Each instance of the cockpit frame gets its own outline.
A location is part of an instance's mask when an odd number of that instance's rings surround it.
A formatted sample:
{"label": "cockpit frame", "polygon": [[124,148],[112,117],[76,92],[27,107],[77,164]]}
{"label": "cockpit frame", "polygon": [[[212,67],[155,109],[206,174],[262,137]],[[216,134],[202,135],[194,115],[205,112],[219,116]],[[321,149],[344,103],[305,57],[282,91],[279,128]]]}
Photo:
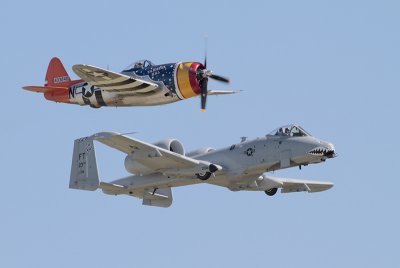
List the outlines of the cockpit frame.
{"label": "cockpit frame", "polygon": [[286,125],[276,129],[268,134],[266,135],[269,136],[279,136],[296,137],[313,136],[310,134],[301,127],[299,125],[291,124],[290,125]]}
{"label": "cockpit frame", "polygon": [[154,63],[149,60],[139,60],[131,64],[123,70],[130,70],[134,69],[147,68],[155,65]]}

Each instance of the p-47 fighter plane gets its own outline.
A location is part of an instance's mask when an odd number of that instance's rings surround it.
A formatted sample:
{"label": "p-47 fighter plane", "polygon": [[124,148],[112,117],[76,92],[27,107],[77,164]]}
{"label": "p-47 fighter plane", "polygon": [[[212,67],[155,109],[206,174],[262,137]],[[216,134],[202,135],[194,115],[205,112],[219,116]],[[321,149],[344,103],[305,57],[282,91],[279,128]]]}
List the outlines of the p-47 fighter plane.
{"label": "p-47 fighter plane", "polygon": [[94,108],[98,108],[104,106],[141,106],[158,105],[170,103],[200,95],[201,97],[201,109],[205,111],[207,95],[230,94],[236,93],[239,91],[220,91],[207,89],[208,77],[225,83],[229,83],[228,79],[215,74],[206,68],[206,60],[204,64],[197,62],[183,62],[155,65],[151,62],[147,60],[141,60],[127,67],[120,73],[107,70],[97,67],[89,65],[79,64],[73,66],[73,70],[82,80],[71,80],[62,63],[58,58],[54,58],[50,61],[46,75],[46,81],[44,86],[26,86],[22,89],[44,93],[44,97],[51,101],[84,105],[88,105]]}
{"label": "p-47 fighter plane", "polygon": [[[297,192],[301,191],[314,192],[325,191],[334,185],[329,182],[313,181],[272,177],[263,173],[286,168],[323,162],[327,159],[335,157],[335,150],[332,144],[313,137],[298,125],[289,125],[280,128],[263,137],[248,141],[244,139],[239,143],[217,150],[210,148],[202,148],[185,154],[184,146],[177,139],[168,139],[151,144],[115,132],[104,132],[75,140],[69,188],[93,191],[101,188],[105,194],[116,195],[128,195],[143,199],[143,204],[151,206],[168,207],[172,204],[172,193],[171,188],[205,182],[216,185],[225,187],[233,191],[262,191],[272,197],[280,187],[282,193]],[[97,141],[126,153],[125,164],[126,170],[133,175],[110,182],[101,182],[99,178],[93,141]]]}

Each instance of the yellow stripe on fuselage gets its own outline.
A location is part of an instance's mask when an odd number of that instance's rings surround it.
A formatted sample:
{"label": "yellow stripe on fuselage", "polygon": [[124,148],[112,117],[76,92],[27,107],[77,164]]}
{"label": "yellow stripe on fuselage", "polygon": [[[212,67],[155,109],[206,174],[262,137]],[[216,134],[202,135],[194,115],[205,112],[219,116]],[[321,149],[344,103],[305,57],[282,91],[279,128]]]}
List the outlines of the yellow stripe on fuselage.
{"label": "yellow stripe on fuselage", "polygon": [[193,90],[190,83],[189,73],[190,67],[191,66],[193,62],[187,62],[179,64],[178,71],[177,70],[178,76],[177,75],[178,81],[178,86],[181,93],[184,98],[189,98],[195,96],[196,96],[196,94]]}

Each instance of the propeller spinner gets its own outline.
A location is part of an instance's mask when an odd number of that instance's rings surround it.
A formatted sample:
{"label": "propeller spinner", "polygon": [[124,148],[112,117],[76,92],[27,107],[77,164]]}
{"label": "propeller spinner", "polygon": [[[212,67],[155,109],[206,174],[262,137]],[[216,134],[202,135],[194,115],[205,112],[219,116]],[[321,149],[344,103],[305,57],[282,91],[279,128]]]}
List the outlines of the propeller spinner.
{"label": "propeller spinner", "polygon": [[206,109],[206,101],[208,93],[207,85],[208,83],[208,78],[209,78],[222,82],[226,83],[230,83],[230,80],[224,77],[215,74],[210,70],[207,69],[207,57],[206,55],[204,62],[203,68],[200,67],[197,71],[196,76],[199,82],[199,83],[201,90],[201,111],[205,111]]}

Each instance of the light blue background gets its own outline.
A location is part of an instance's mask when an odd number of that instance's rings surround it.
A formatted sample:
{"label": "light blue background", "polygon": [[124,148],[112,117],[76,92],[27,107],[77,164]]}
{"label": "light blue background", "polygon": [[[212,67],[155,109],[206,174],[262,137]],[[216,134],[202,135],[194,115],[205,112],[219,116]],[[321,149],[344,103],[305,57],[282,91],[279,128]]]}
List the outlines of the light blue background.
{"label": "light blue background", "polygon": [[[0,9],[1,100],[0,111],[1,128],[0,267],[325,267],[398,267],[399,239],[399,135],[400,9],[398,1],[223,1],[25,1],[3,0]],[[100,131],[138,132],[135,137],[151,142],[172,136],[180,139],[188,150],[204,146],[222,147],[238,142],[240,136],[258,137],[279,126],[297,122],[314,135],[335,144],[339,157],[322,164],[276,172],[277,176],[334,181],[333,190],[315,194],[278,194],[272,198],[260,192],[232,192],[215,186],[199,185],[173,189],[174,203],[168,210],[143,206],[138,198],[105,196],[100,192],[69,191],[68,186],[73,140]],[[165,106],[94,109],[45,101],[42,95],[21,90],[23,85],[42,85],[49,60],[54,56],[60,57],[71,76],[76,78],[71,69],[73,64],[86,63],[119,71],[132,62],[144,58],[160,63],[183,61],[204,61],[204,35],[208,35],[208,66],[217,73],[232,78],[231,87],[213,81],[208,84],[211,89],[241,89],[242,93],[230,96],[208,97],[208,112],[200,113],[200,100],[196,98]],[[127,175],[123,165],[124,155],[99,144],[97,148],[101,178],[107,181]]]}

